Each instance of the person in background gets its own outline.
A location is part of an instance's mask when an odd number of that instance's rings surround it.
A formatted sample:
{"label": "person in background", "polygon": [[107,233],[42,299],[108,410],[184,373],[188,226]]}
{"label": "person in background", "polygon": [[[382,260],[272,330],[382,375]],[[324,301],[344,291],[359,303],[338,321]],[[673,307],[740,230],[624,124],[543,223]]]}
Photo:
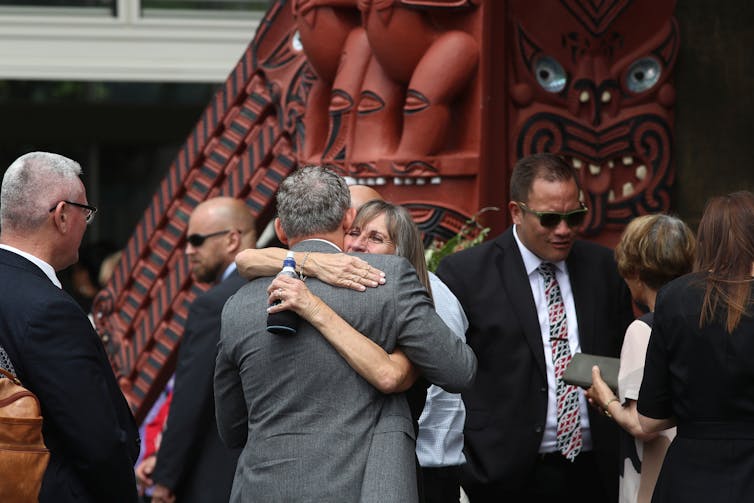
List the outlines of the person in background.
{"label": "person in background", "polygon": [[164,427],[166,422],[172,397],[174,374],[168,381],[140,426],[139,431],[142,439],[140,455],[136,465],[135,472],[139,495],[144,503],[151,503],[152,495],[154,488],[154,482],[151,477],[155,465]]}
{"label": "person in background", "polygon": [[[255,245],[255,221],[250,210],[242,200],[226,197],[216,197],[205,201],[196,206],[189,219],[185,251],[194,281],[213,285],[210,289],[196,298],[190,306],[176,366],[173,391],[167,418],[151,476],[145,469],[146,483],[153,482],[152,503],[227,501],[229,497],[237,460],[240,450],[226,447],[220,439],[214,411],[213,376],[218,341],[220,337],[220,320],[223,304],[246,282],[237,273],[234,259],[237,253]],[[141,463],[151,463],[149,458]]]}
{"label": "person in background", "polygon": [[618,429],[609,419],[589,408],[586,399],[577,387],[565,385],[561,376],[572,354],[579,351],[607,356],[618,356],[626,328],[633,318],[629,290],[618,274],[612,250],[577,238],[588,211],[580,199],[576,170],[554,154],[533,154],[517,161],[511,175],[509,210],[513,225],[497,238],[444,258],[436,273],[461,302],[470,324],[465,337],[478,356],[480,370],[474,386],[462,395],[467,413],[464,432],[466,462],[461,485],[473,503],[509,501],[534,502],[571,501],[603,503],[617,500]]}
{"label": "person in background", "polygon": [[94,243],[83,245],[79,251],[79,261],[66,271],[66,277],[62,280],[64,287],[82,307],[86,313],[90,313],[92,309],[92,303],[96,295],[103,286],[99,281],[99,271],[107,255],[115,251],[117,247],[108,241],[99,241]]}
{"label": "person in background", "polygon": [[122,250],[118,250],[111,253],[105,257],[100,266],[97,277],[100,288],[104,288],[107,284],[114,273],[115,269],[121,258],[122,254]]}
{"label": "person in background", "polygon": [[676,426],[678,431],[665,456],[652,499],[654,503],[677,502],[731,502],[744,503],[754,501],[754,316],[752,289],[754,273],[754,193],[742,191],[708,200],[697,231],[697,256],[693,272],[669,283],[660,290],[656,300],[654,320],[638,402],[639,422],[645,432],[652,433]]}
{"label": "person in background", "polygon": [[371,201],[380,200],[384,199],[378,191],[369,186],[363,185],[349,185],[349,191],[351,195],[351,207],[358,211],[363,205]]}
{"label": "person in background", "polygon": [[649,343],[654,309],[658,290],[668,282],[691,271],[695,255],[695,237],[687,225],[679,218],[662,214],[639,216],[629,223],[615,249],[618,271],[627,284],[635,302],[648,308],[649,312],[634,321],[627,329],[621,353],[618,385],[619,397],[615,395],[602,378],[598,366],[593,368],[592,387],[587,390],[587,396],[591,404],[610,417],[623,429],[621,444],[621,469],[619,502],[624,503],[649,503],[665,453],[675,433],[675,428],[656,433],[645,433],[640,426],[636,405],[642,380],[647,347]]}
{"label": "person in background", "polygon": [[[281,301],[281,309],[288,309],[291,292],[285,283],[268,291],[270,280],[260,277],[246,285],[226,303],[215,377],[216,406],[222,437],[228,444],[246,446],[240,458],[231,501],[254,497],[279,500],[344,501],[416,501],[417,486],[415,474],[413,430],[406,400],[401,396],[382,394],[354,371],[313,323],[301,323],[297,334],[289,337],[273,336],[265,330],[268,301]],[[423,287],[407,260],[389,255],[369,255],[369,263],[392,278],[385,285],[356,294],[307,278],[307,287],[343,317],[345,331],[352,326],[386,349],[400,345],[405,353],[428,378],[455,390],[471,385],[475,371],[475,357],[468,348],[454,336],[435,313]],[[283,181],[277,195],[279,217],[275,225],[282,242],[290,241],[292,250],[303,253],[302,270],[309,252],[337,252],[342,248],[344,233],[351,228],[353,213],[344,180],[326,169],[308,166],[293,173]]]}
{"label": "person in background", "polygon": [[16,375],[39,400],[42,412],[44,441],[51,453],[38,500],[43,503],[80,502],[136,502],[137,496],[133,467],[139,451],[138,431],[129,407],[117,383],[105,351],[85,312],[68,293],[62,290],[56,273],[78,261],[78,249],[88,225],[93,219],[97,209],[89,204],[78,163],[58,154],[33,151],[20,157],[4,173],[0,195],[0,347],[4,348]]}

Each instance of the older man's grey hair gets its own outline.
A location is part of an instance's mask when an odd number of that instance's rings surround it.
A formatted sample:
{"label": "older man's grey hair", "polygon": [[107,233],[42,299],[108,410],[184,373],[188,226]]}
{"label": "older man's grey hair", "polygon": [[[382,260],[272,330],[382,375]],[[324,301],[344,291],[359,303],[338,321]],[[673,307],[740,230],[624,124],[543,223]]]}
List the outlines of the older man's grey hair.
{"label": "older man's grey hair", "polygon": [[350,205],[350,193],[345,179],[326,167],[318,166],[309,166],[296,170],[281,183],[277,196],[277,209],[282,228],[288,238],[301,238],[323,233],[329,233],[338,229]]}
{"label": "older man's grey hair", "polygon": [[31,152],[20,157],[11,164],[4,175],[0,192],[0,228],[11,230],[31,230],[39,228],[49,216],[49,209],[59,201],[75,197],[78,186],[76,182],[82,171],[79,163],[61,155],[47,152]]}

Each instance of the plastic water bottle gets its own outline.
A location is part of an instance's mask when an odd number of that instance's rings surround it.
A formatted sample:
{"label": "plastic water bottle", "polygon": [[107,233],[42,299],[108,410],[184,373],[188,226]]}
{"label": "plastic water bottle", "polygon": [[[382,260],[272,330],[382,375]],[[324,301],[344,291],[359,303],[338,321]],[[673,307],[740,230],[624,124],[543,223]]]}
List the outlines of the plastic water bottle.
{"label": "plastic water bottle", "polygon": [[[291,310],[286,310],[275,313],[268,314],[267,326],[267,330],[271,333],[279,335],[291,335],[296,334],[300,318],[297,313]],[[296,264],[294,258],[294,252],[289,251],[283,263],[283,267],[278,276],[284,275],[294,278],[300,278],[295,270]],[[273,305],[279,304],[282,301],[276,300]]]}

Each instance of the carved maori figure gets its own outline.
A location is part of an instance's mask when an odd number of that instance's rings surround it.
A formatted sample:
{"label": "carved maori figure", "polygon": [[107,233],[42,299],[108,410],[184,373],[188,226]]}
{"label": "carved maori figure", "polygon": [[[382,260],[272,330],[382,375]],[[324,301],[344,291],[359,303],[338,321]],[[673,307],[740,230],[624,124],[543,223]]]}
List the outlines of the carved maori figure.
{"label": "carved maori figure", "polygon": [[[302,162],[318,163],[325,159],[334,160],[333,152],[339,152],[344,146],[344,135],[348,128],[345,124],[341,126],[339,119],[331,126],[328,110],[332,109],[338,118],[347,114],[354,106],[354,98],[358,93],[367,63],[370,57],[366,39],[355,0],[294,0],[292,6],[299,38],[308,62],[316,76],[308,95],[303,122],[305,134],[299,157]],[[338,91],[334,91],[334,84],[339,74]],[[349,67],[349,72],[338,71],[345,65]],[[330,136],[338,137],[328,142]]]}
{"label": "carved maori figure", "polygon": [[672,74],[679,46],[678,27],[673,17],[674,1],[634,0],[607,0],[599,2],[584,0],[511,0],[513,55],[510,59],[511,135],[510,162],[528,153],[544,151],[562,153],[579,171],[584,195],[590,210],[584,233],[608,244],[613,243],[627,221],[638,214],[668,210],[674,173],[672,161],[674,90]]}
{"label": "carved maori figure", "polygon": [[[200,290],[191,280],[183,251],[188,216],[198,203],[217,194],[243,198],[253,210],[261,230],[274,214],[274,194],[281,180],[301,163],[331,160],[356,183],[377,185],[385,198],[408,206],[427,239],[448,239],[483,206],[505,207],[510,167],[519,156],[538,151],[559,152],[578,168],[590,214],[586,229],[590,238],[610,244],[633,215],[669,208],[669,192],[673,181],[672,144],[674,93],[672,73],[678,49],[678,29],[672,17],[674,0],[278,0],[269,10],[253,40],[189,136],[128,243],[113,278],[94,302],[95,321],[127,399],[140,420],[171,374],[189,304]],[[508,224],[504,212],[483,215],[483,222],[500,230]]]}
{"label": "carved maori figure", "polygon": [[[447,146],[448,130],[451,119],[451,106],[475,74],[479,58],[479,45],[472,35],[460,29],[438,26],[438,17],[433,17],[430,7],[441,13],[441,7],[468,7],[470,3],[453,0],[418,1],[404,0],[360,0],[365,30],[374,59],[368,68],[358,108],[360,120],[357,124],[357,138],[355,162],[374,160],[376,154],[386,156],[402,166],[436,154]],[[395,103],[402,105],[402,117],[395,117],[394,112],[401,109]],[[389,130],[379,130],[380,124],[388,124]],[[382,142],[382,151],[378,152],[378,142]]]}
{"label": "carved maori figure", "polygon": [[[474,4],[469,0],[297,0],[294,5],[301,42],[310,64],[318,78],[311,89],[304,121],[306,133],[301,156],[304,160],[336,163],[353,172],[391,176],[395,173],[376,167],[378,161],[390,159],[396,173],[404,173],[407,165],[427,167],[427,157],[447,149],[451,115],[460,95],[468,86],[477,69],[480,49],[476,38],[460,28],[451,28],[469,17],[464,15]],[[361,24],[354,23],[355,6],[361,11]],[[324,114],[325,104],[329,99],[329,116]],[[325,119],[329,119],[329,127],[325,128]]]}

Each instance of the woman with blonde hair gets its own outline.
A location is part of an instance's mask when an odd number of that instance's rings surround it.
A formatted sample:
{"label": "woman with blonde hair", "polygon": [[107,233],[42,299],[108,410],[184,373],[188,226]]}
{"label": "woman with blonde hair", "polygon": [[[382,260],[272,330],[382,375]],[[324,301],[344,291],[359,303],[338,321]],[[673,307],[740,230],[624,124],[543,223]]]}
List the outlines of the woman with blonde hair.
{"label": "woman with blonde hair", "polygon": [[698,253],[693,273],[668,284],[658,295],[653,330],[648,349],[643,382],[638,403],[639,418],[643,431],[650,433],[677,426],[677,434],[667,452],[654,492],[652,502],[754,502],[754,332],[754,307],[752,296],[752,277],[754,273],[754,193],[742,191],[710,200],[701,219],[697,236]]}
{"label": "woman with blonde hair", "polygon": [[593,385],[586,393],[591,404],[600,408],[624,430],[621,436],[620,503],[649,502],[666,451],[675,433],[674,429],[656,433],[646,433],[641,429],[636,405],[642,380],[646,352],[650,337],[653,313],[658,290],[668,282],[691,271],[695,250],[695,240],[692,232],[683,221],[675,217],[662,214],[639,216],[628,224],[615,250],[615,254],[619,272],[629,287],[633,299],[639,304],[648,308],[649,312],[633,322],[627,329],[621,353],[619,377],[619,392],[617,398],[601,378],[598,367],[593,368]]}

